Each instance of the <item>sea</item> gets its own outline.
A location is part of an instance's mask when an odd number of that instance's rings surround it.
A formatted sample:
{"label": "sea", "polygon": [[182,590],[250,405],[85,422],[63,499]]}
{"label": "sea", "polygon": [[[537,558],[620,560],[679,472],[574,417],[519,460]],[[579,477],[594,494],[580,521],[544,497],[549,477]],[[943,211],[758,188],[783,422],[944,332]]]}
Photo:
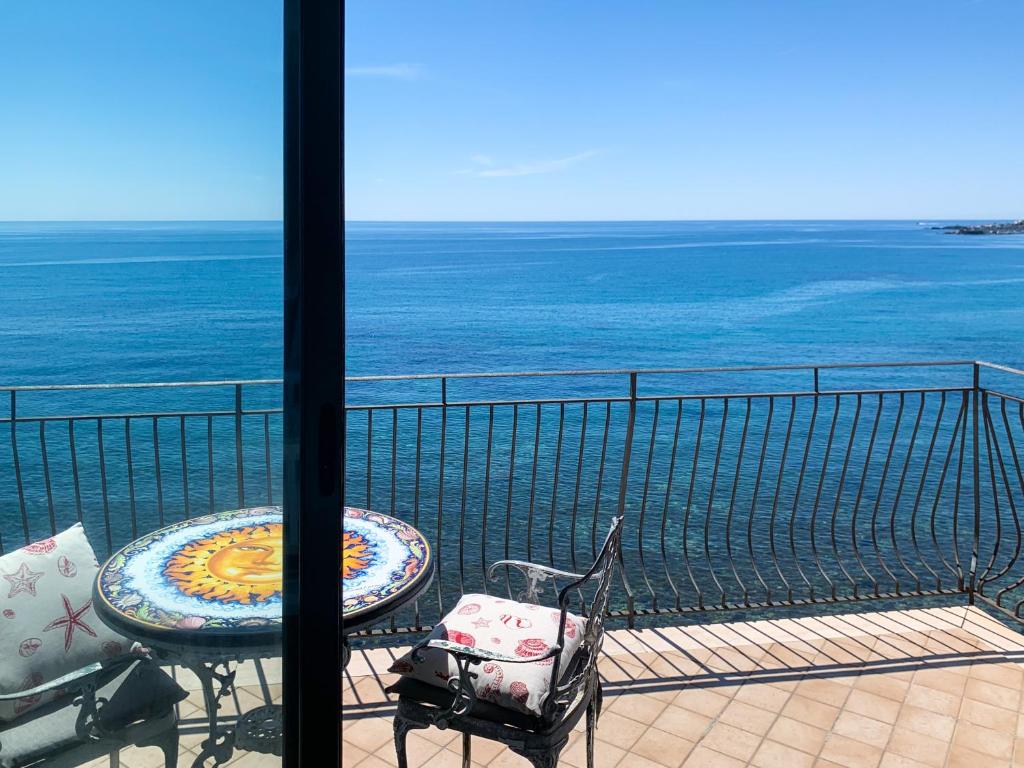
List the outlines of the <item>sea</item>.
{"label": "sea", "polygon": [[[396,514],[428,532],[444,567],[430,611],[399,620],[427,624],[467,586],[481,587],[484,563],[506,555],[574,567],[587,562],[621,500],[628,514],[626,569],[647,608],[737,597],[822,594],[839,582],[853,589],[895,591],[956,586],[960,555],[969,560],[973,482],[965,446],[971,366],[832,369],[835,363],[979,360],[1024,367],[1024,236],[967,237],[945,234],[942,221],[712,221],[695,222],[347,223],[344,341],[348,376],[611,370],[607,375],[351,381],[347,388],[346,503]],[[49,385],[273,380],[282,373],[282,227],[277,222],[0,223],[0,551],[82,519],[101,557],[147,530],[200,513],[281,501],[280,386],[273,384],[215,387],[10,391],[4,388]],[[1005,545],[992,555],[995,572],[1020,538],[1012,447],[1024,454],[1024,414],[1013,400],[999,400],[979,433],[997,455],[980,472],[1004,501],[980,525]],[[629,404],[630,370],[779,366],[822,365],[817,381],[810,369],[640,374],[635,394],[687,396]],[[805,393],[815,388],[863,394],[763,398],[756,393]],[[878,565],[862,562],[857,542],[878,554]],[[363,405],[418,404],[428,406],[368,410]],[[775,563],[778,578],[757,569]]]}
{"label": "sea", "polygon": [[[1024,236],[956,237],[930,227],[947,222],[883,221],[728,222],[349,223],[346,228],[346,362],[349,375],[526,370],[605,369],[975,358],[1024,365]],[[282,228],[280,223],[227,222],[89,223],[0,223],[0,385],[277,378],[282,370]]]}

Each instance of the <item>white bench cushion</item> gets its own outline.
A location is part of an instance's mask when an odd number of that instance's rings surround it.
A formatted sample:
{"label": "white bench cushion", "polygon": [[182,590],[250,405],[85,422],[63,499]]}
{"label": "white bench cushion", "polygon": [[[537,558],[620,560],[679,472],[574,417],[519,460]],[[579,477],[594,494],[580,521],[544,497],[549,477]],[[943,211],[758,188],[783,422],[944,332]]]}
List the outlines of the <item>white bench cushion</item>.
{"label": "white bench cushion", "polygon": [[[481,699],[512,710],[538,715],[551,687],[553,657],[534,662],[517,662],[510,659],[527,659],[542,655],[556,644],[559,627],[560,612],[556,609],[479,594],[467,594],[462,597],[453,609],[430,633],[429,639],[446,641],[454,651],[461,645],[511,660],[488,661],[469,667],[477,676],[473,682],[477,696]],[[392,665],[390,671],[446,689],[448,679],[459,674],[454,658],[441,648],[423,648],[414,659],[411,652],[405,654]],[[559,669],[563,672],[582,642],[585,619],[568,612]]]}

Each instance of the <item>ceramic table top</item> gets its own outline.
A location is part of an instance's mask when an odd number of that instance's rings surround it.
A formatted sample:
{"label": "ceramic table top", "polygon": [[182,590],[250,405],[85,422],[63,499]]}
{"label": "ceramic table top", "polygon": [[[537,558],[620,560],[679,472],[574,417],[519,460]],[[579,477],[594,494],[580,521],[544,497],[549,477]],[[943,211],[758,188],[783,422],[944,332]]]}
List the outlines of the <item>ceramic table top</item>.
{"label": "ceramic table top", "polygon": [[[222,512],[182,521],[148,534],[121,549],[100,569],[95,586],[97,610],[108,624],[132,638],[164,645],[242,648],[272,645],[280,641],[282,607],[283,521],[280,507],[268,506]],[[429,582],[434,568],[428,543],[416,529],[392,517],[365,510],[345,508],[342,553],[343,616],[347,629],[372,623],[419,594]]]}

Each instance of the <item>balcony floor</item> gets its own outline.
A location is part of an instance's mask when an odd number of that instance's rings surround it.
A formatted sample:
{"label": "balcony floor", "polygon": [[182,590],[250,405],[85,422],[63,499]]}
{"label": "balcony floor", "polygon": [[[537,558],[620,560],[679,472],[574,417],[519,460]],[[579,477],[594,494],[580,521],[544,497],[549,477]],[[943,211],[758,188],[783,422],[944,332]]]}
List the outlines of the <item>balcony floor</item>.
{"label": "balcony floor", "polygon": [[[597,732],[596,764],[600,767],[656,768],[757,766],[761,768],[847,767],[852,768],[981,768],[1024,764],[1024,722],[1020,697],[1024,684],[1024,635],[1018,635],[975,608],[955,607],[865,613],[818,617],[609,632],[601,665],[606,704]],[[395,678],[385,670],[402,648],[355,652],[344,679],[343,738],[345,768],[379,768],[396,765],[391,726],[394,704],[382,690]],[[461,743],[456,733],[431,729],[411,732],[408,740],[411,767],[459,768]],[[529,766],[525,760],[493,742],[473,739],[473,766]],[[582,734],[576,733],[562,754],[561,765],[578,768],[585,765]]]}

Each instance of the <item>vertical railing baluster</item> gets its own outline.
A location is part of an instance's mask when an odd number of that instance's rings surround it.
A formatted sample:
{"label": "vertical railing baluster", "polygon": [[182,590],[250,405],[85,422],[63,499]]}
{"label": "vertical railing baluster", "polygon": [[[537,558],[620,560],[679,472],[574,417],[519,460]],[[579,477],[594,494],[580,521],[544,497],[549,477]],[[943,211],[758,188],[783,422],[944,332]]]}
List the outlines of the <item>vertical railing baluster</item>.
{"label": "vertical railing baluster", "polygon": [[213,442],[213,416],[207,416],[207,449],[208,471],[208,511],[212,514],[215,510],[215,480],[214,465]]}
{"label": "vertical railing baluster", "polygon": [[190,519],[191,515],[190,498],[190,489],[188,471],[187,442],[185,424],[185,418],[183,415],[179,417],[179,424],[181,455],[184,514],[185,519]]}
{"label": "vertical railing baluster", "polygon": [[133,540],[138,538],[136,499],[134,483],[134,475],[131,436],[131,417],[125,417],[125,435],[126,457],[130,510],[130,515],[131,535]]}
{"label": "vertical railing baluster", "polygon": [[644,481],[641,496],[639,518],[637,528],[637,537],[638,555],[642,577],[651,596],[651,608],[657,611],[657,594],[648,575],[643,543],[643,539],[650,482],[660,410],[660,400],[655,400],[647,459],[644,475]]}
{"label": "vertical railing baluster", "polygon": [[245,508],[244,468],[242,419],[243,415],[242,384],[236,384],[234,388],[234,417],[235,439],[235,454],[237,495],[239,508]]}
{"label": "vertical railing baluster", "polygon": [[[831,422],[814,500],[811,513],[809,535],[813,560],[819,572],[828,585],[832,598],[835,599],[837,593],[835,585],[823,568],[817,547],[816,538],[816,528],[817,518],[820,507],[820,502],[826,477],[841,406],[841,397],[835,394],[833,416]],[[812,598],[814,593],[812,588],[811,594]],[[815,395],[816,399],[821,395]]]}
{"label": "vertical railing baluster", "polygon": [[780,459],[776,485],[769,520],[769,543],[772,561],[787,593],[787,602],[794,602],[793,589],[785,575],[776,549],[775,538],[775,526],[781,494],[787,459],[796,412],[797,399],[794,395],[790,397],[790,411]]}
{"label": "vertical railing baluster", "polygon": [[[896,531],[896,517],[905,482],[908,472],[923,415],[925,404],[925,396],[923,391],[920,395],[920,402],[909,442],[892,508],[892,513],[890,517],[890,535],[893,545],[894,553],[899,563],[915,582],[917,591],[920,591],[920,579],[917,575],[909,566],[900,552]],[[896,585],[896,591],[900,592],[898,579]]]}
{"label": "vertical railing baluster", "polygon": [[441,410],[440,443],[438,470],[437,535],[436,541],[437,583],[437,591],[439,612],[438,620],[445,615],[443,596],[441,587],[444,573],[442,556],[443,536],[444,485],[445,481],[446,446],[447,412],[447,378],[441,377]]}
{"label": "vertical railing baluster", "polygon": [[[872,543],[877,561],[884,572],[894,583],[898,592],[898,580],[888,566],[882,554],[882,549],[878,542],[876,528],[878,515],[892,459],[902,420],[905,404],[905,393],[899,392],[899,403],[896,414],[892,433],[874,503],[871,520],[871,527]],[[879,598],[880,594],[876,582],[875,591],[875,596]]]}
{"label": "vertical railing baluster", "polygon": [[[844,487],[859,425],[860,415],[862,407],[862,395],[858,393],[856,397],[856,402],[852,425],[835,496],[835,500],[831,516],[830,535],[833,552],[837,565],[843,574],[849,581],[854,592],[856,595],[857,586],[856,582],[845,566],[839,551],[837,533],[837,526]],[[833,587],[833,598],[836,599],[836,591]]]}
{"label": "vertical railing baluster", "polygon": [[493,440],[494,414],[494,404],[489,404],[488,409],[488,419],[487,438],[485,452],[484,483],[482,505],[481,534],[480,553],[482,581],[485,595],[487,593],[487,585],[488,581],[487,572],[488,567],[487,554],[488,520]]}
{"label": "vertical railing baluster", "polygon": [[78,466],[74,423],[74,419],[68,417],[68,424],[69,447],[72,469],[74,493],[75,495],[76,517],[77,522],[83,522],[83,514],[79,470]]}
{"label": "vertical railing baluster", "polygon": [[582,406],[581,423],[574,495],[571,513],[570,530],[570,560],[573,572],[577,570],[576,557],[576,545],[577,517],[580,494],[585,449],[589,402],[584,401]]}
{"label": "vertical railing baluster", "polygon": [[373,415],[374,411],[371,407],[367,412],[366,458],[366,492],[365,505],[367,509],[372,509],[372,476],[373,454],[372,448],[373,430]]}
{"label": "vertical railing baluster", "polygon": [[[939,433],[945,408],[947,395],[944,390],[940,394],[940,401],[936,418],[924,464],[921,473],[921,478],[912,508],[910,525],[911,537],[918,559],[924,567],[936,580],[936,589],[939,589],[940,579],[938,574],[930,565],[927,558],[921,551],[917,535],[917,518],[928,474]],[[921,590],[920,582],[918,582],[918,590]]]}
{"label": "vertical railing baluster", "polygon": [[269,422],[269,413],[264,413],[264,454],[267,490],[267,503],[273,506],[273,493],[272,470]]}
{"label": "vertical railing baluster", "polygon": [[[504,559],[510,559],[510,542],[513,496],[515,464],[517,441],[519,405],[514,403],[510,445],[507,496],[504,537]],[[508,566],[504,567],[507,596],[512,597],[510,574]]]}
{"label": "vertical railing baluster", "polygon": [[[421,405],[416,409],[417,415],[414,476],[413,526],[419,529],[420,505],[421,468],[422,450],[422,423],[423,409]],[[417,630],[422,628],[419,600],[417,598],[414,602],[414,625]],[[440,579],[440,574],[434,577]]]}
{"label": "vertical railing baluster", "polygon": [[814,588],[804,571],[795,545],[795,527],[803,485],[812,444],[817,415],[819,407],[818,396],[814,395],[812,410],[798,477],[794,495],[794,499],[789,522],[789,542],[794,565],[798,574],[805,584],[809,592],[809,597],[814,600]]}
{"label": "vertical railing baluster", "polygon": [[765,427],[758,462],[758,466],[752,495],[750,511],[747,527],[747,537],[748,553],[754,574],[764,589],[766,602],[771,602],[771,589],[757,567],[757,558],[754,551],[753,543],[754,539],[753,530],[757,504],[773,416],[775,397],[768,397],[768,412],[766,418]]}
{"label": "vertical railing baluster", "polygon": [[559,404],[559,421],[556,445],[551,504],[549,514],[548,536],[549,554],[549,564],[555,567],[554,544],[555,521],[557,506],[557,502],[563,438],[565,407],[564,401]]}
{"label": "vertical railing baluster", "polygon": [[660,552],[667,582],[674,595],[675,610],[681,610],[681,596],[671,574],[667,549],[667,540],[666,531],[678,449],[683,409],[683,399],[676,399],[677,411],[674,429],[672,447],[668,469],[662,514],[660,534]]}
{"label": "vertical railing baluster", "polygon": [[606,462],[608,442],[611,420],[611,401],[606,401],[605,417],[596,486],[592,522],[590,527],[592,558],[596,558],[598,520],[601,502]]}
{"label": "vertical railing baluster", "polygon": [[51,535],[55,535],[57,531],[50,473],[45,431],[46,420],[41,418],[39,422],[39,432],[40,446],[45,488],[47,497],[47,504]]}
{"label": "vertical railing baluster", "polygon": [[[637,371],[629,374],[629,404],[618,499],[617,508],[617,515],[624,516],[626,503],[633,437],[635,423],[637,399]],[[630,628],[634,628],[635,616],[634,596],[630,587],[624,560],[624,553],[620,553],[620,564],[619,573],[626,593],[627,607],[627,621]],[[596,557],[596,530],[592,533],[595,537],[594,542]]]}
{"label": "vertical railing baluster", "polygon": [[468,467],[470,432],[470,406],[466,405],[464,411],[464,432],[460,513],[459,532],[459,560],[460,592],[465,594],[465,553],[466,517],[468,482]]}
{"label": "vertical railing baluster", "polygon": [[154,472],[156,484],[159,527],[165,526],[162,477],[159,442],[159,433],[158,416],[152,416],[152,429],[154,453]]}
{"label": "vertical railing baluster", "polygon": [[689,527],[696,481],[706,410],[706,399],[701,398],[698,424],[693,453],[686,504],[684,512],[682,535],[682,547],[683,561],[690,581],[696,594],[697,605],[699,609],[704,610],[703,592],[694,575],[689,555]]}
{"label": "vertical railing baluster", "polygon": [[23,526],[23,535],[26,546],[30,541],[31,537],[23,486],[17,438],[17,393],[13,388],[10,392],[10,436],[16,485]]}
{"label": "vertical railing baluster", "polygon": [[391,464],[390,487],[390,512],[393,517],[397,514],[397,458],[398,436],[398,408],[392,408],[392,417]]}
{"label": "vertical railing baluster", "polygon": [[973,605],[975,601],[977,570],[979,557],[981,506],[980,475],[979,416],[980,372],[980,366],[976,361],[973,366],[972,427],[973,510],[972,543],[969,576],[968,596],[969,604]]}
{"label": "vertical railing baluster", "polygon": [[[878,589],[877,581],[868,569],[860,553],[856,528],[863,492],[867,483],[874,446],[877,436],[884,404],[883,394],[879,394],[876,410],[857,493],[851,517],[850,529],[851,541],[855,558],[868,579],[872,584],[872,588],[877,595]],[[858,585],[854,585],[854,599],[859,597]]]}
{"label": "vertical railing baluster", "polygon": [[103,429],[103,418],[96,419],[97,427],[98,457],[100,473],[102,501],[105,529],[107,553],[108,557],[113,551],[113,546],[108,494]]}
{"label": "vertical railing baluster", "polygon": [[533,527],[536,492],[536,483],[538,464],[542,416],[540,403],[537,403],[535,413],[535,435],[532,462],[527,525],[527,560],[532,562]]}
{"label": "vertical railing baluster", "polygon": [[714,499],[716,491],[720,466],[722,449],[724,442],[729,410],[729,399],[725,398],[723,402],[722,415],[715,452],[715,456],[704,522],[704,556],[708,566],[709,574],[720,594],[720,603],[723,608],[727,605],[726,593],[717,576],[710,549],[710,533],[712,520],[714,512]]}
{"label": "vertical railing baluster", "polygon": [[746,406],[737,457],[725,527],[725,540],[729,563],[735,579],[742,593],[744,605],[749,605],[749,592],[738,572],[732,546],[732,529],[734,512],[736,505],[736,498],[741,476],[741,470],[743,462],[751,412],[751,397],[746,397],[745,402]]}

